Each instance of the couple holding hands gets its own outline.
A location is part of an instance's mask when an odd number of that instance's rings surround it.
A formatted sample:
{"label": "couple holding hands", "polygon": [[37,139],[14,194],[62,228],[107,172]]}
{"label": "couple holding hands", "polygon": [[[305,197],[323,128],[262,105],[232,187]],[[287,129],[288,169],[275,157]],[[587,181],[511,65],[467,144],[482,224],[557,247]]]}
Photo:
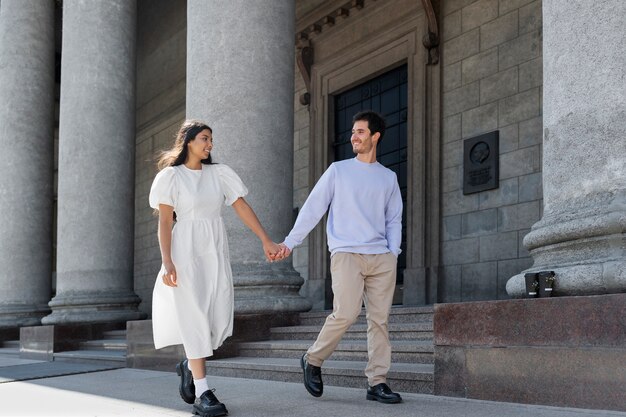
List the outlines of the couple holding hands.
{"label": "couple holding hands", "polygon": [[155,349],[183,343],[187,358],[175,367],[180,378],[179,391],[183,401],[193,405],[194,413],[206,417],[227,415],[227,410],[209,387],[206,379],[205,360],[232,334],[234,295],[226,232],[220,213],[224,205],[232,206],[241,221],[261,240],[266,258],[270,261],[279,261],[289,256],[328,211],[327,234],[331,260],[332,289],[334,296],[334,306],[315,342],[301,358],[305,387],[312,396],[320,397],[323,392],[321,365],[334,351],[347,329],[356,321],[364,301],[367,310],[368,354],[369,358],[365,373],[368,379],[366,398],[384,403],[400,403],[402,398],[385,384],[391,361],[391,349],[387,326],[396,280],[396,267],[401,240],[402,198],[395,173],[376,161],[376,148],[385,133],[385,120],[372,110],[354,115],[351,142],[356,158],[332,163],[316,184],[303,206],[291,231],[282,244],[276,244],[270,239],[252,209],[244,199],[248,191],[238,175],[228,166],[211,162],[212,128],[197,120],[185,121],[178,132],[173,147],[161,155],[149,198],[150,206],[158,211],[158,234],[162,263],[154,288],[152,314]]}

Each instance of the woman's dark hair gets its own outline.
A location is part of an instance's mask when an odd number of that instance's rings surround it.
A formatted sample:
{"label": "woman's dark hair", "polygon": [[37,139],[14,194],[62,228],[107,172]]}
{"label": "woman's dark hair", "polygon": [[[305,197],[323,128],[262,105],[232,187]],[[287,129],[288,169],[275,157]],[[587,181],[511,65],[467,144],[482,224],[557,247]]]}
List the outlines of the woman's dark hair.
{"label": "woman's dark hair", "polygon": [[368,127],[372,135],[379,131],[380,135],[378,142],[379,144],[382,140],[385,132],[386,127],[386,123],[384,117],[378,113],[370,110],[365,110],[367,111],[362,111],[354,115],[352,121],[353,125],[357,121],[368,121]]}
{"label": "woman's dark hair", "polygon": [[[208,130],[212,133],[212,128],[200,121],[196,120],[185,120],[181,126],[176,136],[174,144],[172,148],[161,153],[158,160],[157,165],[159,171],[169,166],[177,166],[182,164],[187,160],[188,149],[187,145],[189,141],[193,140],[198,134],[204,130]],[[201,163],[206,164],[212,164],[212,159],[210,153],[208,158],[201,160]]]}

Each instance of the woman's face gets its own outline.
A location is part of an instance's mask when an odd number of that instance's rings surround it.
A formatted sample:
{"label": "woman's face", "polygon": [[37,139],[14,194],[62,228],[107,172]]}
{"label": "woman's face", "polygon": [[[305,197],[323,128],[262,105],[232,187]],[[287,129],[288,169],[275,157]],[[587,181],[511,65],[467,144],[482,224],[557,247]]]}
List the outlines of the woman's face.
{"label": "woman's face", "polygon": [[194,139],[190,140],[187,145],[188,147],[188,157],[200,160],[206,159],[211,151],[213,146],[212,139],[212,134],[210,130],[206,129],[196,135]]}

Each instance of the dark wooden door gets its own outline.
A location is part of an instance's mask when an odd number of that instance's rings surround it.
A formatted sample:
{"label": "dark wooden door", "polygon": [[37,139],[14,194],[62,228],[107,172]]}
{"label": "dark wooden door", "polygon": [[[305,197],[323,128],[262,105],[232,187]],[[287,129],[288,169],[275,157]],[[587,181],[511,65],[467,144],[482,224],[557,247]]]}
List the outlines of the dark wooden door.
{"label": "dark wooden door", "polygon": [[340,94],[334,96],[334,157],[336,161],[355,157],[351,144],[352,117],[358,112],[364,110],[373,110],[383,115],[387,123],[386,133],[377,150],[377,160],[397,174],[404,207],[402,219],[402,252],[398,259],[397,285],[402,285],[403,270],[406,266],[406,212],[407,188],[407,65],[403,65]]}

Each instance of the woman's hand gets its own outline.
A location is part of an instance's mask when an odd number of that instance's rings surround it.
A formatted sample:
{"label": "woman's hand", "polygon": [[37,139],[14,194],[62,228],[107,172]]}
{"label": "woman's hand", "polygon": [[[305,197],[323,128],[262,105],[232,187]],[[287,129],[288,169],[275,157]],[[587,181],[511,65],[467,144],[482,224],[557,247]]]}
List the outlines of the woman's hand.
{"label": "woman's hand", "polygon": [[272,241],[267,241],[263,243],[263,248],[266,258],[269,262],[272,262],[276,260],[281,260],[281,258],[277,258],[277,254],[281,251],[279,245]]}
{"label": "woman's hand", "polygon": [[165,285],[172,287],[177,287],[177,277],[176,270],[174,265],[171,261],[169,262],[165,262],[163,265],[165,269],[165,273],[162,276],[163,281]]}

